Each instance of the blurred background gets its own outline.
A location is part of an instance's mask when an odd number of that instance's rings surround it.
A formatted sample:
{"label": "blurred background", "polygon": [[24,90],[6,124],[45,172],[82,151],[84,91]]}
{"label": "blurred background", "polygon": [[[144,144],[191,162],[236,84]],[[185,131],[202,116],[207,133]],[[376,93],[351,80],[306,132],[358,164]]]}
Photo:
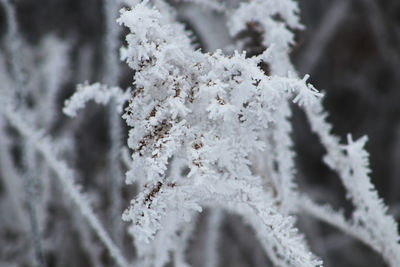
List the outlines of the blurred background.
{"label": "blurred background", "polygon": [[[330,114],[329,120],[333,125],[333,132],[344,140],[349,132],[355,139],[368,134],[367,149],[370,155],[372,173],[371,177],[380,195],[390,208],[389,212],[400,221],[400,0],[299,0],[301,19],[306,28],[303,32],[296,32],[297,45],[293,48],[292,59],[300,75],[311,74],[310,82],[325,93],[324,105]],[[91,198],[96,211],[107,226],[110,193],[106,184],[107,154],[110,146],[107,130],[106,109],[92,104],[73,121],[60,113],[64,100],[72,94],[78,83],[104,81],[103,57],[105,25],[103,2],[99,0],[15,0],[17,19],[22,40],[21,53],[24,64],[24,80],[32,95],[31,106],[40,105],[40,97],[34,97],[40,82],[27,82],[47,73],[37,71],[50,52],[44,44],[50,39],[64,45],[64,50],[57,50],[53,56],[65,57],[64,69],[58,73],[59,88],[54,98],[57,112],[54,119],[48,124],[47,132],[56,138],[62,138],[67,128],[71,133],[72,146],[66,150],[74,153],[65,153],[70,163],[77,171],[77,179]],[[46,220],[42,222],[43,242],[47,266],[111,266],[111,262],[98,240],[87,228],[80,228],[81,221],[69,208],[68,200],[63,200],[59,186],[49,180],[53,202],[47,202],[43,212],[47,214]],[[312,134],[302,111],[294,106],[293,133],[297,155],[299,186],[319,202],[332,204],[336,208],[343,208],[346,214],[351,214],[352,207],[336,174],[330,171],[322,162],[324,151],[316,136]],[[380,256],[357,241],[326,225],[301,215],[297,225],[305,234],[314,252],[323,258],[326,266],[342,266],[376,267],[385,266]],[[249,229],[235,216],[227,215],[221,226],[223,231],[220,242],[221,266],[272,266]],[[6,179],[3,171],[6,167],[0,163],[0,266],[33,266],[31,259],[33,254],[27,233],[15,226],[15,216],[9,206]],[[179,18],[196,36],[197,45],[205,51],[213,49],[213,45],[225,42],[228,37],[223,27],[212,24],[223,21],[220,14],[200,9],[190,4],[179,4],[174,2],[179,11]],[[203,266],[202,251],[207,211],[200,220],[188,256],[193,266]],[[0,85],[7,86],[6,70],[11,66],[5,44],[7,25],[4,9],[0,6],[0,41],[2,70]],[[122,63],[120,67],[119,85],[124,89],[131,85],[133,73]],[[122,190],[122,207],[127,207],[135,191],[134,186],[125,186]],[[129,259],[135,256],[130,237],[124,237],[124,249]],[[204,21],[192,19],[192,13],[205,12],[209,25],[203,26]],[[211,44],[207,38],[209,28],[215,27],[218,37]],[[253,45],[248,51],[256,53],[257,47]],[[238,1],[232,0],[227,3],[234,6]],[[121,31],[121,45],[125,33]],[[18,160],[18,151],[13,156]],[[8,135],[16,135],[10,130]]]}

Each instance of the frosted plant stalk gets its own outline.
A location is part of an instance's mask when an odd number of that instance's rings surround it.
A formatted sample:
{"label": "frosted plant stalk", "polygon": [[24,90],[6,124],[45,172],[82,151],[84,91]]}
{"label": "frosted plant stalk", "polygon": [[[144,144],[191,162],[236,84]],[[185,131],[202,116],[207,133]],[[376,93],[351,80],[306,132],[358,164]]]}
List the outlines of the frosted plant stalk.
{"label": "frosted plant stalk", "polygon": [[[121,119],[118,112],[115,109],[115,100],[111,98],[111,102],[108,107],[108,113],[109,135],[111,147],[109,155],[111,194],[111,223],[113,231],[113,235],[114,239],[117,244],[122,244],[122,236],[121,213],[122,209],[121,204],[121,186],[123,179],[120,162],[120,153],[122,145],[121,139],[122,135]],[[103,11],[106,23],[106,31],[104,43],[105,47],[104,64],[104,69],[105,83],[111,86],[115,86],[118,85],[119,64],[117,51],[119,42],[118,41],[119,27],[117,27],[116,19],[118,14],[118,6],[116,0],[104,0],[103,7]]]}
{"label": "frosted plant stalk", "polygon": [[128,267],[129,265],[127,260],[123,256],[121,252],[109,236],[99,220],[93,211],[91,206],[86,196],[82,193],[80,188],[74,182],[74,175],[72,170],[62,161],[58,160],[53,151],[54,146],[49,139],[44,137],[42,133],[39,132],[32,127],[25,121],[24,121],[19,113],[8,106],[2,107],[1,111],[10,124],[25,138],[29,146],[39,152],[44,158],[48,165],[54,172],[60,183],[63,187],[67,196],[70,198],[79,210],[82,215],[108,250],[111,256],[120,267]]}
{"label": "frosted plant stalk", "polygon": [[[35,171],[33,167],[34,165],[34,155],[29,155],[32,153],[26,145],[26,141],[22,137],[21,146],[22,176],[28,211],[28,214],[31,227],[32,242],[36,260],[36,265],[40,267],[45,267],[45,262],[41,242],[41,238],[36,209],[36,201],[34,195],[34,188],[33,184]],[[19,50],[21,49],[20,40],[18,34],[18,29],[14,6],[7,0],[0,0],[4,8],[5,8],[8,26],[7,40],[6,44],[10,54],[12,74],[14,80],[14,84],[16,92],[16,105],[21,110],[25,110],[26,106],[24,93],[24,84],[22,76],[22,71],[21,60],[19,56]]]}

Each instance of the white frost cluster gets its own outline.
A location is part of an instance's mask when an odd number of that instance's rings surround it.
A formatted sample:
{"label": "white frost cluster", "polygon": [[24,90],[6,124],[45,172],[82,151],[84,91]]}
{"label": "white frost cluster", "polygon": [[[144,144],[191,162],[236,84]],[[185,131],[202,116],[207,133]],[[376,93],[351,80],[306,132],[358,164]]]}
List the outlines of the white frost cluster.
{"label": "white frost cluster", "polygon": [[[123,57],[135,72],[135,90],[124,117],[131,128],[127,145],[133,150],[131,170],[127,174],[127,183],[136,182],[140,187],[140,193],[132,202],[132,206],[124,214],[123,218],[132,222],[131,230],[141,259],[144,263],[154,260],[154,266],[163,266],[169,259],[165,255],[176,250],[176,242],[183,242],[179,237],[181,226],[196,218],[196,212],[205,207],[216,205],[243,216],[256,232],[266,250],[278,265],[288,263],[298,266],[315,266],[321,264],[308,250],[302,238],[293,227],[293,219],[279,213],[279,199],[274,194],[273,178],[267,176],[263,179],[254,173],[250,157],[271,148],[264,135],[284,114],[281,105],[291,99],[303,105],[312,105],[321,95],[303,79],[274,76],[267,76],[258,65],[261,61],[260,57],[246,58],[245,54],[237,52],[232,55],[225,55],[220,51],[206,54],[193,50],[186,34],[178,26],[162,23],[162,16],[159,11],[144,4],[139,4],[132,9],[123,11],[118,21],[129,28],[130,32],[126,38],[128,46],[122,50]],[[165,246],[158,246],[161,237]],[[188,169],[187,176],[181,173]]]}

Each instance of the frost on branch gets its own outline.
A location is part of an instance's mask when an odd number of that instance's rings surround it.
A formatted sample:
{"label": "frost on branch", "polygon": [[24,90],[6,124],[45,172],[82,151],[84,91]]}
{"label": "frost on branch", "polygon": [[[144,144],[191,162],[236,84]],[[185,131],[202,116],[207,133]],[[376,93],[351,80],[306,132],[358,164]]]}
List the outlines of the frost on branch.
{"label": "frost on branch", "polygon": [[[174,244],[179,234],[176,229],[165,229],[172,218],[178,224],[195,219],[194,215],[204,207],[216,205],[244,216],[249,224],[253,227],[266,250],[277,265],[314,266],[321,264],[308,250],[303,238],[295,231],[293,220],[279,213],[279,196],[274,196],[276,189],[268,176],[263,179],[254,173],[250,157],[265,150],[271,145],[263,139],[265,134],[285,113],[281,106],[291,98],[303,105],[310,105],[320,97],[306,81],[293,78],[266,75],[258,65],[260,57],[246,58],[245,54],[236,52],[232,55],[224,55],[221,51],[205,54],[193,50],[186,33],[178,25],[163,23],[161,12],[142,3],[129,10],[123,10],[119,22],[129,28],[130,32],[126,38],[128,46],[122,49],[122,57],[135,72],[135,89],[124,117],[131,128],[127,145],[133,150],[131,168],[127,176],[127,183],[137,182],[140,187],[140,192],[122,218],[132,222],[131,229],[141,260],[145,262],[154,259],[153,266],[161,266],[169,260],[163,256],[151,258],[143,247],[147,243],[156,245],[160,236],[164,236],[164,243],[169,245],[160,250],[153,248],[152,253],[163,253],[167,248],[172,252],[176,251]],[[188,168],[189,174],[182,175],[183,168]]]}
{"label": "frost on branch", "polygon": [[[296,1],[290,0],[271,0],[267,1],[261,0],[254,0],[245,3],[241,3],[239,8],[233,11],[229,16],[228,25],[230,33],[232,37],[237,37],[240,33],[245,31],[250,28],[262,35],[262,45],[266,48],[273,47],[273,51],[267,61],[273,73],[279,75],[287,75],[288,71],[295,72],[288,56],[291,47],[294,43],[294,33],[289,29],[303,29],[304,27],[299,21],[299,9]],[[240,43],[238,47],[243,48],[244,43]]]}
{"label": "frost on branch", "polygon": [[368,154],[364,147],[368,137],[365,136],[354,142],[352,136],[348,134],[348,143],[344,148],[347,156],[342,174],[343,178],[343,182],[348,192],[348,197],[351,198],[355,206],[355,211],[353,212],[352,223],[357,227],[361,229],[365,229],[366,238],[374,249],[381,253],[386,260],[393,266],[400,262],[400,248],[399,243],[400,239],[398,233],[398,227],[392,216],[387,215],[387,208],[379,197],[374,187],[371,183],[368,175],[370,172],[369,165]]}
{"label": "frost on branch", "polygon": [[341,145],[338,138],[331,133],[332,126],[326,120],[328,114],[324,110],[320,102],[315,105],[309,106],[305,110],[312,129],[318,136],[321,142],[324,146],[327,152],[324,158],[325,163],[333,170],[337,172],[347,192],[347,197],[350,198],[355,208],[350,221],[338,220],[339,216],[333,212],[330,214],[323,211],[321,207],[309,205],[305,209],[309,209],[308,213],[341,229],[346,223],[346,231],[366,244],[381,254],[387,263],[391,266],[396,266],[400,264],[400,248],[398,226],[392,216],[388,214],[388,209],[384,204],[382,199],[379,198],[369,176],[370,172],[368,158],[368,154],[364,148],[367,138],[365,136],[354,142],[350,134],[348,137],[348,145]]}
{"label": "frost on branch", "polygon": [[73,117],[77,115],[77,111],[85,107],[86,103],[91,100],[94,100],[96,103],[106,105],[114,98],[116,106],[117,111],[121,114],[124,103],[129,99],[130,95],[130,91],[123,92],[120,88],[116,87],[108,88],[107,86],[96,83],[91,85],[87,84],[81,84],[77,86],[77,90],[72,97],[65,102],[65,106],[62,111],[68,116]]}

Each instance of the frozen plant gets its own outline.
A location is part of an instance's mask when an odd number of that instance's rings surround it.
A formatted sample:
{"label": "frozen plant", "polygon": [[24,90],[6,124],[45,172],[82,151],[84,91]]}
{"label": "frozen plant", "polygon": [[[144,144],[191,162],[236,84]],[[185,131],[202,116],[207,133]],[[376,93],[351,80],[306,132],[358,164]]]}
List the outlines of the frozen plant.
{"label": "frozen plant", "polygon": [[[253,231],[264,251],[275,266],[323,266],[323,260],[310,249],[306,237],[295,227],[299,214],[305,214],[329,224],[362,242],[380,254],[389,266],[400,266],[400,251],[398,225],[388,212],[370,180],[368,154],[364,148],[366,136],[354,141],[349,133],[346,145],[330,132],[332,127],[326,120],[328,115],[322,105],[323,94],[308,82],[309,75],[300,78],[291,62],[289,54],[294,44],[295,31],[305,28],[299,21],[299,8],[294,0],[209,1],[184,0],[201,6],[204,12],[218,12],[223,17],[229,36],[214,43],[224,43],[229,39],[232,43],[214,51],[207,52],[197,48],[193,33],[181,22],[175,1],[153,0],[125,0],[117,22],[128,32],[119,56],[132,70],[132,88],[124,90],[118,86],[119,67],[116,61],[119,30],[113,20],[116,3],[106,0],[104,7],[106,24],[104,81],[79,84],[77,90],[65,103],[63,113],[74,118],[89,100],[108,106],[109,135],[111,140],[111,154],[109,162],[111,206],[110,235],[95,212],[91,202],[74,180],[74,171],[51,150],[56,141],[46,137],[36,128],[47,129],[55,114],[46,113],[46,109],[55,109],[48,102],[46,106],[34,105],[32,114],[26,117],[13,101],[0,107],[3,123],[16,130],[24,141],[23,147],[42,160],[42,168],[48,167],[63,187],[67,197],[73,202],[78,214],[94,232],[118,266],[162,267],[168,264],[179,267],[192,265],[187,253],[199,223],[203,222],[201,214],[206,209],[208,217],[205,237],[204,266],[221,266],[218,247],[222,222],[226,214],[236,214]],[[291,118],[294,105],[305,112],[312,130],[319,138],[326,151],[324,161],[328,167],[337,172],[354,207],[349,219],[328,205],[317,204],[310,196],[299,189],[295,161],[296,152],[293,147]],[[130,204],[122,214],[122,220],[126,222],[136,250],[135,261],[131,262],[124,256],[122,226],[115,221],[122,201],[118,178],[123,169],[122,159],[127,167],[126,183],[135,185],[138,193],[129,195]],[[62,79],[50,78],[39,83],[33,80],[31,87],[46,86],[45,99],[53,99]],[[59,73],[67,60],[52,62],[49,56],[41,73],[51,72],[54,67]],[[248,47],[251,37],[245,35],[248,30],[259,36],[258,50],[249,54]],[[42,46],[52,48],[64,55],[68,49],[50,37]],[[125,148],[120,148],[123,128],[119,124],[120,117],[125,120],[129,132]],[[22,85],[17,100],[23,103],[28,93]],[[6,144],[6,132],[1,131],[0,144]],[[0,154],[0,161],[11,161],[6,153]],[[17,39],[9,43],[14,50]],[[194,21],[202,22],[197,13]],[[34,101],[39,101],[39,97],[33,94]]]}

